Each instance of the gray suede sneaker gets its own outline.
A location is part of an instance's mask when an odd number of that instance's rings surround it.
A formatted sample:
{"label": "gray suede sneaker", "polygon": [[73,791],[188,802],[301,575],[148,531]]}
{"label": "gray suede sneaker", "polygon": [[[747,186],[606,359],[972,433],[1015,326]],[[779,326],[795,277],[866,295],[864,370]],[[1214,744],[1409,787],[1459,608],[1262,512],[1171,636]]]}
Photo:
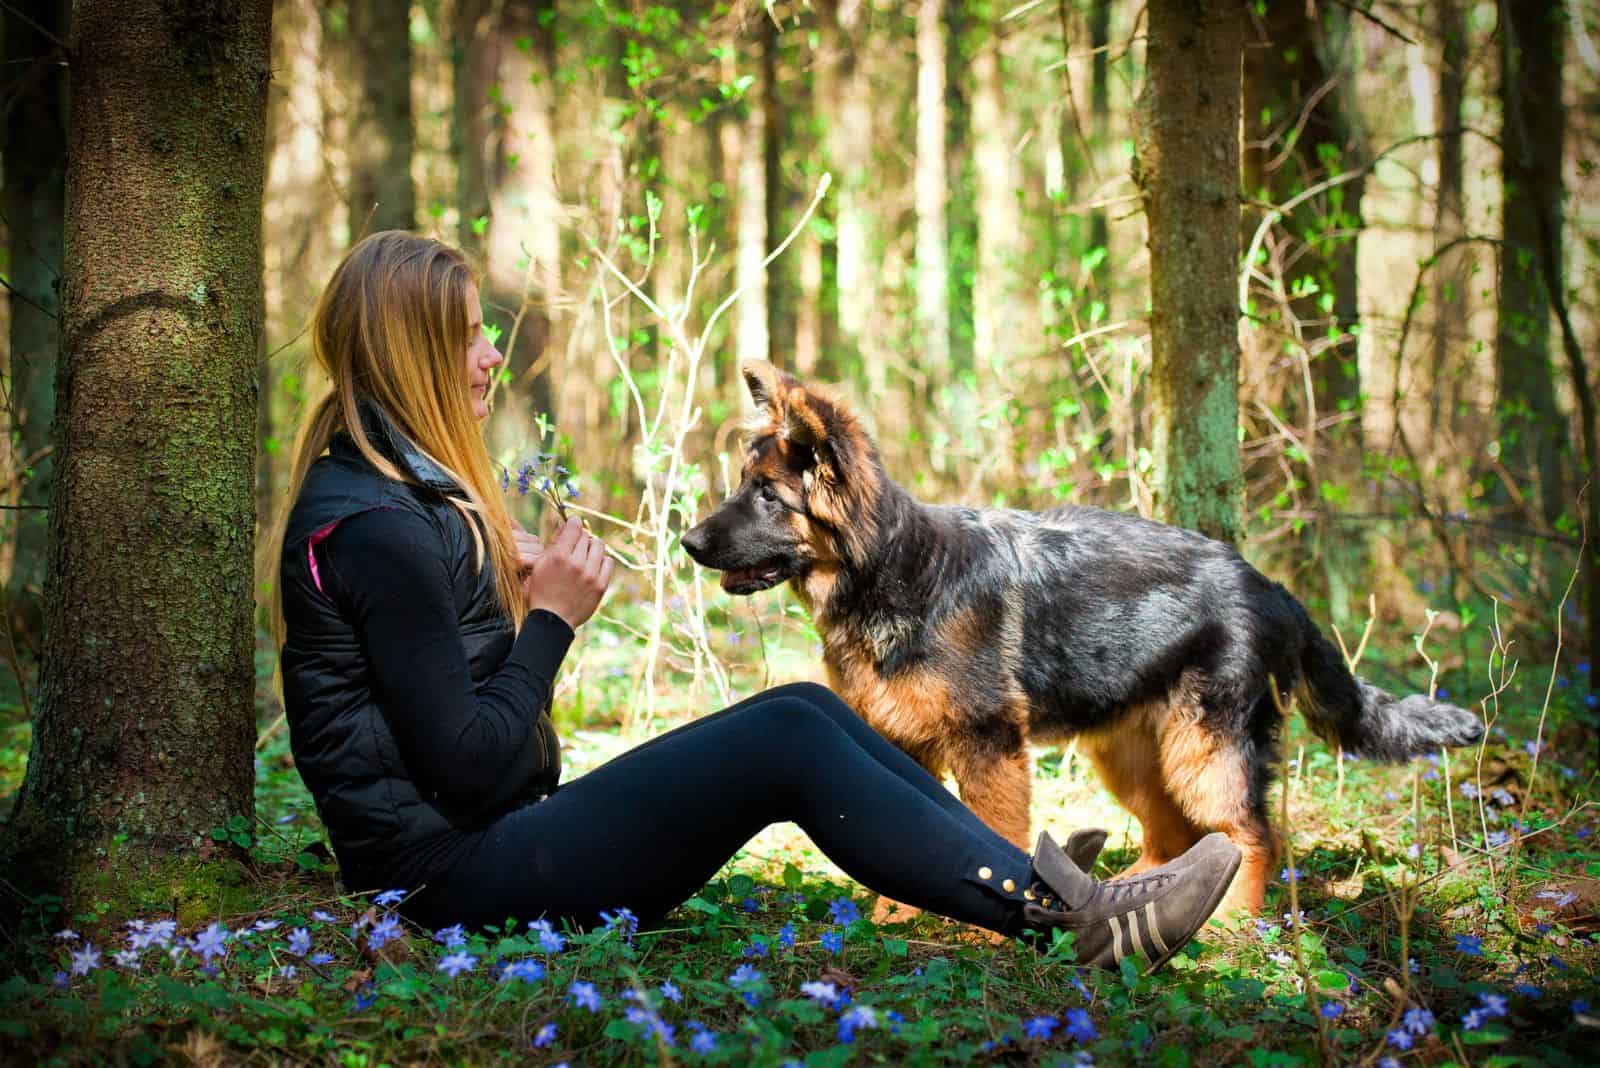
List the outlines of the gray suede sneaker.
{"label": "gray suede sneaker", "polygon": [[1038,881],[1024,894],[1023,916],[1025,925],[1043,931],[1058,928],[1075,932],[1078,962],[1113,970],[1125,956],[1146,960],[1151,972],[1164,964],[1201,929],[1221,901],[1241,863],[1241,853],[1222,833],[1209,834],[1181,857],[1145,873],[1102,883],[1087,876],[1046,832],[1041,833],[1032,863]]}
{"label": "gray suede sneaker", "polygon": [[1063,851],[1076,867],[1086,873],[1091,873],[1108,837],[1107,831],[1100,828],[1086,828],[1073,831],[1062,846]]}

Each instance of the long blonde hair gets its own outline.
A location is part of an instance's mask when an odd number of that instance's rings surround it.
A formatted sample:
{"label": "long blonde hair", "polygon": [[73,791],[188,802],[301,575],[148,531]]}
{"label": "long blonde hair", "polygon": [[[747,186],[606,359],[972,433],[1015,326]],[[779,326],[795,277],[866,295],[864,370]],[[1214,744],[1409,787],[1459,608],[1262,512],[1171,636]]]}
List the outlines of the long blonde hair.
{"label": "long blonde hair", "polygon": [[472,404],[466,362],[469,334],[468,285],[478,283],[478,274],[458,250],[435,240],[399,230],[370,234],[347,251],[319,298],[313,315],[312,354],[333,385],[330,392],[309,409],[298,435],[286,500],[270,541],[264,570],[274,578],[269,602],[273,637],[280,649],[285,638],[282,592],[281,559],[288,518],[309,471],[339,431],[345,431],[368,462],[388,478],[409,482],[407,476],[375,448],[362,424],[357,403],[366,398],[376,403],[417,447],[455,480],[463,496],[451,499],[466,517],[477,547],[478,564],[492,566],[500,607],[515,628],[521,621],[517,559],[512,525]]}

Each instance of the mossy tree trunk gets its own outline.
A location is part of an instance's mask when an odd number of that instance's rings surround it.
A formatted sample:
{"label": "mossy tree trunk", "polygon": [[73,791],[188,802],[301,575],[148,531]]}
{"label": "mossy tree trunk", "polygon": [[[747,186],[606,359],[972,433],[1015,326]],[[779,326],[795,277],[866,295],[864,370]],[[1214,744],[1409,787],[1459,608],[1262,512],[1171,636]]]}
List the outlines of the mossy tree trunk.
{"label": "mossy tree trunk", "polygon": [[92,900],[171,901],[205,889],[185,877],[183,890],[172,884],[174,869],[192,866],[213,827],[253,818],[252,577],[257,344],[262,325],[260,241],[271,0],[222,0],[195,8],[156,0],[79,0],[75,12],[65,226],[62,359],[58,380],[58,453],[50,516],[46,640],[32,751],[0,865],[18,885],[63,891],[68,909]]}
{"label": "mossy tree trunk", "polygon": [[1234,0],[1152,0],[1148,9],[1148,67],[1139,107],[1136,176],[1145,206],[1151,262],[1151,303],[1154,496],[1161,519],[1229,542],[1240,534],[1241,467],[1238,434],[1239,341],[1236,284],[1238,267],[1240,74],[1244,23],[1243,5]]}
{"label": "mossy tree trunk", "polygon": [[[4,19],[4,60],[13,88],[6,108],[3,200],[9,240],[10,328],[10,410],[12,438],[1,450],[12,449],[14,471],[21,475],[20,492],[7,501],[21,507],[0,519],[0,538],[11,543],[0,555],[9,557],[8,621],[19,646],[37,651],[43,619],[42,592],[45,574],[47,505],[54,464],[50,454],[57,350],[66,144],[67,96],[64,57],[56,41],[66,40],[68,21],[67,0],[50,0],[6,8]],[[0,565],[0,581],[8,572]]]}
{"label": "mossy tree trunk", "polygon": [[[1311,466],[1310,493],[1318,508],[1316,570],[1310,579],[1337,626],[1351,622],[1364,584],[1364,538],[1360,526],[1338,526],[1335,521],[1361,480],[1363,463],[1362,400],[1357,341],[1359,310],[1357,264],[1364,180],[1357,175],[1308,198],[1275,225],[1288,242],[1284,283],[1293,296],[1262,311],[1272,349],[1286,355],[1286,419],[1298,424]],[[1243,68],[1244,185],[1247,195],[1278,206],[1363,166],[1363,141],[1353,102],[1352,46],[1346,14],[1329,9],[1313,16],[1300,4],[1273,4],[1257,21],[1258,39],[1246,50]],[[1305,380],[1312,389],[1307,397],[1299,384]],[[1310,374],[1298,369],[1303,359]]]}
{"label": "mossy tree trunk", "polygon": [[411,229],[415,226],[416,201],[411,169],[415,138],[411,97],[410,0],[348,0],[348,38],[355,89],[348,131],[350,239],[352,243],[369,233],[392,229]]}
{"label": "mossy tree trunk", "polygon": [[1567,501],[1563,463],[1569,451],[1569,428],[1557,405],[1550,356],[1551,297],[1541,272],[1545,247],[1554,248],[1559,265],[1562,227],[1562,162],[1565,115],[1562,99],[1562,63],[1566,13],[1561,0],[1503,0],[1500,21],[1502,134],[1503,243],[1499,257],[1499,307],[1497,327],[1497,404],[1502,462],[1531,506],[1551,524],[1567,509],[1576,514],[1575,501]]}

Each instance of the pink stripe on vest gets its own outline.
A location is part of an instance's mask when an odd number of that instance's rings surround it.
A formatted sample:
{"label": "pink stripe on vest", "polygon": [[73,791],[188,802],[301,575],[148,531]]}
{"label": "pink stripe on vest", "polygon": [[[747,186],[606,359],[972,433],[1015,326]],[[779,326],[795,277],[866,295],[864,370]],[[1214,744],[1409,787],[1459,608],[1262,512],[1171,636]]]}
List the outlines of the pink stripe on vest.
{"label": "pink stripe on vest", "polygon": [[330,535],[338,524],[340,520],[335,520],[312,534],[308,544],[308,560],[314,583],[319,592],[326,593],[322,586],[315,554],[315,547]]}

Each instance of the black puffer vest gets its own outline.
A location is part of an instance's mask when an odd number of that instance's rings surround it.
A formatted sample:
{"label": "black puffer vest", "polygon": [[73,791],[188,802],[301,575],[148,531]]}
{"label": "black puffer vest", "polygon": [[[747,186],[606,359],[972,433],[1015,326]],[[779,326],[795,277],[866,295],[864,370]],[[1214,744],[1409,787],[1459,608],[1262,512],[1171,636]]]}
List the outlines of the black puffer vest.
{"label": "black puffer vest", "polygon": [[314,580],[309,553],[313,536],[342,520],[373,509],[399,509],[425,518],[437,531],[452,562],[459,622],[474,683],[481,683],[501,665],[514,641],[514,629],[499,608],[491,567],[478,567],[473,537],[464,515],[448,498],[460,491],[451,478],[412,444],[375,405],[363,403],[363,424],[373,445],[415,482],[399,483],[374,470],[347,435],[340,434],[310,470],[288,520],[282,557],[281,580],[287,639],[281,653],[284,698],[294,759],[327,829],[348,888],[414,887],[434,876],[470,833],[517,805],[553,792],[559,777],[559,744],[545,708],[525,761],[496,794],[472,811],[456,811],[420,792],[373,692],[357,633],[333,599]]}

